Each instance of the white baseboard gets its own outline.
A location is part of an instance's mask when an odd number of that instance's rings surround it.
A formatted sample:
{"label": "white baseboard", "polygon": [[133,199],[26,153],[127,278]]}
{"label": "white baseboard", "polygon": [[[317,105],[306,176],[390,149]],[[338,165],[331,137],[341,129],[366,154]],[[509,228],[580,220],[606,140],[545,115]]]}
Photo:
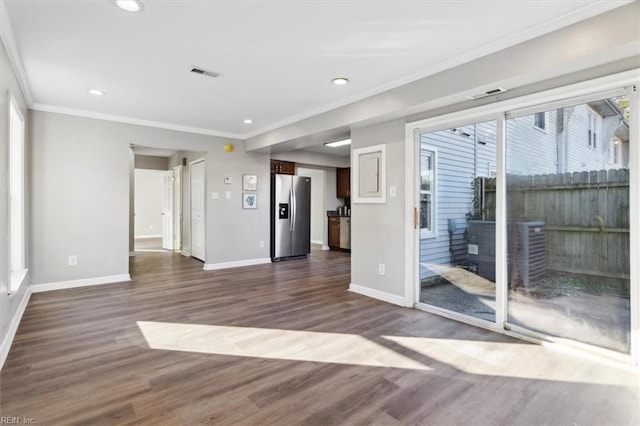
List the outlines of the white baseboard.
{"label": "white baseboard", "polygon": [[329,249],[331,248],[327,245],[323,245],[321,249],[325,251],[331,250]]}
{"label": "white baseboard", "polygon": [[5,337],[0,346],[0,370],[1,370],[7,357],[14,338],[24,313],[30,299],[32,293],[30,288],[27,288],[24,295],[8,328]]}
{"label": "white baseboard", "polygon": [[134,236],[134,239],[150,239],[161,238],[164,236],[161,234],[157,235],[144,235]]}
{"label": "white baseboard", "polygon": [[130,251],[129,253],[129,257],[135,257],[135,253],[134,251]]}
{"label": "white baseboard", "polygon": [[349,291],[369,297],[393,304],[405,307],[405,301],[404,297],[381,291],[377,290],[351,283],[349,286]]}
{"label": "white baseboard", "polygon": [[205,264],[203,268],[205,270],[217,270],[231,268],[247,266],[270,263],[272,259],[268,258],[260,258],[256,259],[252,259],[237,261],[219,263],[211,264]]}
{"label": "white baseboard", "polygon": [[131,279],[129,274],[120,274],[122,275],[117,275],[98,277],[84,279],[37,284],[32,284],[30,288],[33,293],[43,292],[57,290],[89,286],[107,284],[128,281],[132,280]]}
{"label": "white baseboard", "polygon": [[311,244],[322,245],[323,243],[323,241],[313,240],[310,241]]}
{"label": "white baseboard", "polygon": [[182,250],[180,251],[181,255],[188,257],[190,257],[190,252],[187,250]]}

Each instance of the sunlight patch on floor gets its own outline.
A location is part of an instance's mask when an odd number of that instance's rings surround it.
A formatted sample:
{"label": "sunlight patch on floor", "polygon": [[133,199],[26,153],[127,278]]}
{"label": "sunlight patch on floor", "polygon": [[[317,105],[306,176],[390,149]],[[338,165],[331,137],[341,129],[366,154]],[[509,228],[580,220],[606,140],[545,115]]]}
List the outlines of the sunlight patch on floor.
{"label": "sunlight patch on floor", "polygon": [[234,356],[355,365],[378,367],[386,367],[417,370],[432,370],[427,366],[358,335],[348,334],[275,329],[177,323],[146,321],[138,321],[137,324],[150,348],[155,349]]}
{"label": "sunlight patch on floor", "polygon": [[576,369],[572,368],[572,363],[585,361],[575,359],[575,357],[548,354],[542,358],[540,352],[548,350],[539,345],[524,343],[436,338],[393,336],[382,336],[382,338],[411,350],[433,360],[452,366],[469,374],[527,379],[547,380],[607,385],[621,385],[619,376],[614,377],[599,373],[594,362],[594,373],[587,380],[577,379]]}

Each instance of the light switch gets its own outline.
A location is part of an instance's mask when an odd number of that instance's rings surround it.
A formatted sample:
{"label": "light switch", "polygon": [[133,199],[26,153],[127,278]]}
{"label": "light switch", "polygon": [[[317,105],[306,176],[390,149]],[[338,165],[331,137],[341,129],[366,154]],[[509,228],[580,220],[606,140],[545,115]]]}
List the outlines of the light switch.
{"label": "light switch", "polygon": [[225,197],[226,199],[230,199],[232,198],[231,195],[232,194],[231,191],[226,191],[225,193]]}
{"label": "light switch", "polygon": [[397,195],[397,190],[396,186],[390,186],[389,189],[389,193],[390,197],[395,198]]}
{"label": "light switch", "polygon": [[224,177],[224,183],[227,184],[231,184],[233,183],[232,178],[233,177]]}
{"label": "light switch", "polygon": [[211,198],[215,200],[219,199],[219,193],[217,192],[212,192],[211,194]]}

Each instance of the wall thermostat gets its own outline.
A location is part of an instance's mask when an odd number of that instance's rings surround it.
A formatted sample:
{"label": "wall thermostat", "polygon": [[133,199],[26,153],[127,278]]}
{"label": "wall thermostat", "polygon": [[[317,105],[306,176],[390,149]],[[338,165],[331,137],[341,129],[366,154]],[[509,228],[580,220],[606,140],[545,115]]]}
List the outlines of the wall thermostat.
{"label": "wall thermostat", "polygon": [[227,184],[232,184],[232,177],[224,177],[224,183]]}

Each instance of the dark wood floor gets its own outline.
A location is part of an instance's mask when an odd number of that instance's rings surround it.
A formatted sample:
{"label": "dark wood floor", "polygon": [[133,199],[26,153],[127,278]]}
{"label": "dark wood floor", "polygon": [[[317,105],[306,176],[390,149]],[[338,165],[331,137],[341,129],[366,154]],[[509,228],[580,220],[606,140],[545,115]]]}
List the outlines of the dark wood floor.
{"label": "dark wood floor", "polygon": [[1,375],[0,415],[27,417],[39,424],[169,424],[262,425],[415,424],[526,425],[549,424],[640,424],[638,373],[628,367],[578,356],[527,343],[414,310],[397,307],[348,292],[350,256],[342,253],[318,251],[309,259],[217,271],[203,271],[201,263],[174,253],[141,253],[132,259],[133,282],[34,294],[28,306]]}

